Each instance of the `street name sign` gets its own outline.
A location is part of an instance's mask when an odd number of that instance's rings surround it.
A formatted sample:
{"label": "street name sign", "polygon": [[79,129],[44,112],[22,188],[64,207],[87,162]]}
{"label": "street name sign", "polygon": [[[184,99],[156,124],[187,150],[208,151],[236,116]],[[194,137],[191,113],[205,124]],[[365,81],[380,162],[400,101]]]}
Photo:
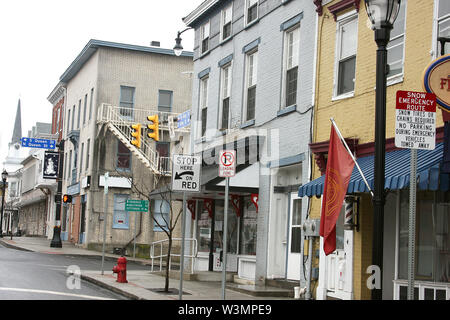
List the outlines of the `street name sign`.
{"label": "street name sign", "polygon": [[187,126],[190,125],[190,110],[188,110],[184,112],[177,117],[177,128],[179,129]]}
{"label": "street name sign", "polygon": [[219,176],[222,177],[231,177],[235,176],[236,158],[236,151],[234,150],[223,150],[220,152],[219,159]]}
{"label": "street name sign", "polygon": [[180,155],[173,154],[172,177],[172,191],[200,192],[200,180],[201,158],[200,156]]}
{"label": "street name sign", "polygon": [[22,147],[40,148],[47,149],[55,149],[56,145],[56,140],[42,139],[34,138],[22,137],[21,139],[21,143]]}
{"label": "street name sign", "polygon": [[148,212],[149,206],[149,201],[147,200],[126,200],[125,206],[125,210],[127,211],[138,212]]}
{"label": "street name sign", "polygon": [[435,149],[436,131],[436,95],[432,93],[407,91],[397,91],[396,98],[396,111],[395,134],[395,146],[399,148],[433,150]]}

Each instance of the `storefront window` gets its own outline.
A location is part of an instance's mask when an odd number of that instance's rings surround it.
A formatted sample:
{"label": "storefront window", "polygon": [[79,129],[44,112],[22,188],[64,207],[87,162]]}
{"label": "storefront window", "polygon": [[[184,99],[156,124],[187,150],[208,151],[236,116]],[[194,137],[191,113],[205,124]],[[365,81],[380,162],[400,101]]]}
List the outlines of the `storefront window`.
{"label": "storefront window", "polygon": [[244,198],[243,205],[243,211],[241,215],[240,239],[240,247],[239,254],[246,255],[256,255],[257,226],[257,215],[255,205],[251,202],[250,198]]}
{"label": "storefront window", "polygon": [[197,206],[198,206],[197,213],[197,230],[198,252],[209,252],[210,248],[211,236],[211,220],[208,211],[204,208],[203,201],[198,201]]}
{"label": "storefront window", "polygon": [[[228,238],[227,251],[228,253],[237,254],[237,245],[238,223],[238,219],[235,211],[232,206],[230,201],[228,208],[228,219],[227,224],[228,231],[227,240]],[[223,240],[224,204],[224,200],[215,200],[215,228],[214,241],[214,252],[217,252],[217,249],[223,249]]]}
{"label": "storefront window", "polygon": [[[449,282],[450,276],[450,270],[449,249],[450,239],[449,235],[450,197],[448,193],[440,192],[417,192],[416,219],[416,230],[415,243],[416,247],[415,258],[415,279],[419,280],[439,282]],[[403,279],[408,279],[408,236],[409,214],[409,190],[402,190],[400,194],[400,215],[399,238],[399,265],[398,278]]]}

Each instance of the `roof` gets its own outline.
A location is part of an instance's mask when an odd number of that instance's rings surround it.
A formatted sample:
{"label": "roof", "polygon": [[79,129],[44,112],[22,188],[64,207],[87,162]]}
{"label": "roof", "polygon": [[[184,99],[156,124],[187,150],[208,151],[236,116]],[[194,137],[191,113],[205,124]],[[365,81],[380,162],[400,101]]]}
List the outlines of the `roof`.
{"label": "roof", "polygon": [[185,24],[192,27],[194,22],[204,15],[207,12],[217,4],[221,1],[219,0],[205,0],[195,9],[185,17],[182,19]]}
{"label": "roof", "polygon": [[[423,190],[440,190],[445,191],[449,190],[449,178],[444,179],[444,174],[440,171],[440,167],[443,157],[443,143],[438,143],[434,150],[418,150],[417,155],[417,165],[418,189]],[[401,149],[385,153],[385,189],[395,190],[405,188],[409,186],[410,172],[410,149]],[[298,193],[299,197],[308,196],[321,196],[323,192],[325,175],[322,176],[300,187]],[[374,183],[374,155],[356,159],[371,189],[373,189]],[[351,176],[347,191],[347,194],[363,192],[369,192],[369,191],[355,165]]]}
{"label": "roof", "polygon": [[[105,41],[99,40],[91,39],[67,69],[61,76],[59,80],[66,83],[72,79],[89,59],[100,47],[122,49],[143,52],[159,54],[170,55],[175,56],[173,49],[167,49],[156,47],[150,47],[119,43]],[[181,54],[182,57],[193,57],[193,53],[189,51],[183,51]]]}

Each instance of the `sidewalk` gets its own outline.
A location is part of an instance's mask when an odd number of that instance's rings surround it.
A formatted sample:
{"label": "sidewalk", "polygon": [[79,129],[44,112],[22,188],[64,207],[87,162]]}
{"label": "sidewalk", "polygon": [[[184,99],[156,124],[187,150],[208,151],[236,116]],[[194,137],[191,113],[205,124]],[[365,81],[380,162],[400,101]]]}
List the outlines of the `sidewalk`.
{"label": "sidewalk", "polygon": [[[100,270],[81,270],[81,278],[86,281],[90,282],[125,296],[134,300],[178,300],[179,280],[170,278],[169,287],[175,290],[168,294],[159,291],[164,287],[165,277],[150,272],[151,260],[126,257],[128,261],[134,261],[149,266],[149,270],[131,270],[127,271],[127,277],[128,283],[120,283],[116,282],[117,276],[110,271],[105,271],[103,276]],[[13,237],[13,241],[8,237],[0,238],[0,244],[10,248],[47,254],[56,254],[90,256],[96,256],[101,257],[102,252],[94,251],[81,248],[69,242],[62,241],[62,248],[51,248],[50,245],[51,240],[45,238],[29,237]],[[278,289],[280,294],[277,294],[277,289],[247,285],[241,285],[227,282],[226,300],[292,300],[292,298],[278,296],[284,294],[286,290]],[[188,280],[185,276],[183,279],[183,300],[220,300],[222,292],[221,281],[206,281]],[[116,259],[121,256],[108,253],[105,253],[105,258],[112,259]],[[257,295],[247,294],[242,292],[254,292],[259,294]]]}

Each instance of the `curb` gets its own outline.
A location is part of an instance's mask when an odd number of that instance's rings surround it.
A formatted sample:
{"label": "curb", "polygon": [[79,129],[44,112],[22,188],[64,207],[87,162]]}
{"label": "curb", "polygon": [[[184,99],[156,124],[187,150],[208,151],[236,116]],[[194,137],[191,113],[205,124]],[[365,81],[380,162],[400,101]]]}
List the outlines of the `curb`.
{"label": "curb", "polygon": [[8,248],[13,249],[29,252],[35,252],[35,251],[18,246],[16,246],[6,242],[2,239],[0,239],[0,244]]}
{"label": "curb", "polygon": [[105,283],[94,278],[81,274],[81,279],[89,282],[106,289],[126,297],[133,300],[147,300],[140,297],[111,285]]}

